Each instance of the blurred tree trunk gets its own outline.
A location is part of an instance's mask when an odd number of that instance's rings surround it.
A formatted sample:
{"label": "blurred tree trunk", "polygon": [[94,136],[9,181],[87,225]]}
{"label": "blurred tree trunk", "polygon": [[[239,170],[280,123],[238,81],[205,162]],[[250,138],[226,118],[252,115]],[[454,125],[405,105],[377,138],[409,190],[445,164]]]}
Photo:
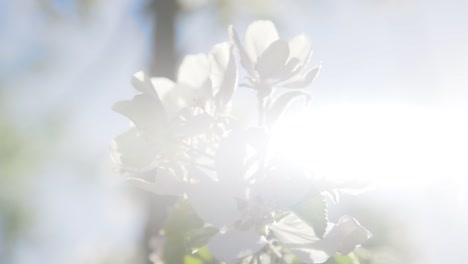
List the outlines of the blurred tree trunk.
{"label": "blurred tree trunk", "polygon": [[176,28],[176,22],[178,10],[177,0],[152,0],[151,6],[152,8],[152,12],[155,16],[155,23],[152,42],[152,50],[153,54],[150,66],[150,73],[154,76],[162,76],[173,79],[175,75],[175,67],[177,60],[175,32]]}
{"label": "blurred tree trunk", "polygon": [[[157,76],[166,77],[174,80],[177,60],[176,43],[176,21],[179,8],[176,0],[150,0],[149,9],[154,20],[154,24],[151,42],[151,59],[149,67],[149,76]],[[175,199],[172,197],[162,196],[158,196],[152,193],[143,193],[142,197],[146,204],[147,210],[147,215],[144,238],[142,249],[144,249],[143,253],[146,258],[145,263],[152,263],[148,258],[152,250],[149,242],[160,233],[159,232],[163,227],[168,211],[168,207],[174,203]]]}

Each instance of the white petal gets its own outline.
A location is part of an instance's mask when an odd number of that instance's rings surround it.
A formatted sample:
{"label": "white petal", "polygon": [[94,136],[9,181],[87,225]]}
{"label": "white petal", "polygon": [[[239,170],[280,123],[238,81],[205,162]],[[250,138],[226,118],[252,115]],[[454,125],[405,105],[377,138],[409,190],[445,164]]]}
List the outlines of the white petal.
{"label": "white petal", "polygon": [[156,157],[160,153],[160,149],[155,145],[150,143],[141,136],[138,132],[136,128],[133,128],[120,135],[113,141],[112,145],[113,157],[118,163],[124,167],[134,169],[141,169],[146,167],[152,163]]}
{"label": "white petal", "polygon": [[348,254],[353,251],[356,246],[363,243],[369,239],[372,235],[369,231],[359,224],[357,220],[350,216],[345,215],[341,217],[336,225],[324,236],[324,240],[328,246],[335,245],[336,251],[343,255]]}
{"label": "white petal", "polygon": [[120,101],[113,105],[113,110],[126,116],[133,122],[139,131],[144,134],[146,138],[156,139],[160,136],[165,134],[168,129],[166,113],[162,104],[156,94],[154,93],[155,96],[144,94],[139,94],[129,101]]}
{"label": "white petal", "polygon": [[317,264],[326,262],[332,256],[322,250],[318,249],[308,248],[291,248],[290,251],[304,263],[306,263]]}
{"label": "white petal", "polygon": [[286,80],[290,78],[296,74],[299,73],[302,67],[301,62],[296,58],[292,58],[288,60],[285,66],[282,70],[278,75],[278,79],[281,80]]}
{"label": "white petal", "polygon": [[259,196],[268,204],[277,208],[286,209],[290,208],[303,200],[312,189],[312,185],[306,178],[305,173],[295,168],[282,166],[282,167],[273,169],[267,172],[267,177],[263,180],[254,185],[253,194]]}
{"label": "white petal", "polygon": [[159,77],[155,78],[152,78],[150,79],[151,83],[154,87],[154,88],[158,95],[161,100],[164,100],[171,91],[175,88],[176,84],[171,80],[167,78]]}
{"label": "white petal", "polygon": [[178,75],[177,79],[178,83],[182,83],[187,85],[194,89],[204,89],[207,85],[208,80],[209,82],[210,70],[210,65],[208,57],[204,54],[196,54],[192,55],[187,55],[183,60],[179,68]]}
{"label": "white petal", "polygon": [[312,53],[312,46],[311,41],[308,37],[303,34],[302,34],[295,37],[288,42],[290,51],[289,58],[289,59],[296,58],[299,60],[301,66],[306,66]]}
{"label": "white petal", "polygon": [[[198,183],[188,186],[187,197],[191,205],[201,219],[203,219],[206,223],[211,224],[217,227],[222,227],[231,225],[240,218],[240,213],[237,204],[236,197],[232,195],[231,190],[229,185],[221,184],[212,180],[207,177]],[[201,173],[200,171],[195,173]]]}
{"label": "white petal", "polygon": [[245,189],[246,163],[247,158],[248,160],[249,146],[247,143],[247,131],[239,129],[231,131],[223,137],[219,145],[216,155],[216,171],[220,181],[231,185],[232,190],[238,191]]}
{"label": "white petal", "polygon": [[237,70],[235,60],[233,54],[233,48],[232,44],[228,42],[224,42],[216,45],[213,47],[209,55],[211,67],[211,73],[210,78],[212,83],[213,93],[220,105],[224,105],[230,100],[235,89],[237,85]]}
{"label": "white petal", "polygon": [[249,25],[246,31],[244,40],[245,44],[245,49],[251,61],[255,64],[258,59],[269,46],[275,41],[279,39],[278,33],[275,26],[271,21],[267,20],[258,20],[260,21],[255,21]]}
{"label": "white petal", "polygon": [[131,82],[132,84],[136,89],[144,94],[154,96],[156,95],[155,90],[151,82],[149,77],[142,71],[139,71],[132,76]]}
{"label": "white petal", "polygon": [[277,78],[286,64],[289,54],[289,47],[287,43],[281,40],[277,40],[270,45],[263,53],[259,59],[257,63],[256,68],[262,79]]}
{"label": "white petal", "polygon": [[188,108],[180,112],[180,116],[185,122],[177,122],[174,126],[174,135],[177,137],[181,137],[185,138],[188,137],[192,137],[201,133],[205,133],[209,129],[213,121],[213,117],[205,112],[192,111],[192,109]]}
{"label": "white petal", "polygon": [[292,214],[271,225],[270,228],[278,239],[294,254],[305,263],[324,263],[328,258],[334,254],[320,247],[320,239],[315,234],[314,230],[302,220],[293,214]]}
{"label": "white petal", "polygon": [[219,233],[212,237],[207,246],[209,250],[217,259],[227,261],[225,262],[230,263],[235,260],[249,256],[259,251],[262,247],[266,245],[266,241],[264,237],[260,235],[251,229],[246,231],[232,229],[223,234]]}
{"label": "white petal", "polygon": [[158,170],[154,173],[156,173],[154,182],[150,182],[139,178],[134,178],[132,177],[127,179],[128,183],[143,190],[154,193],[160,195],[182,195],[184,190],[184,186],[185,186],[183,182],[179,181],[173,173],[167,169],[163,168],[158,168]]}
{"label": "white petal", "polygon": [[327,232],[322,240],[315,236],[314,230],[297,216],[293,215],[289,215],[278,222],[269,226],[275,235],[284,245],[301,259],[304,263],[322,263],[337,252],[344,255],[349,254],[358,245],[364,242],[371,237],[370,232],[363,227],[353,218],[349,216],[342,216],[336,225],[329,224]]}
{"label": "white petal", "polygon": [[284,245],[296,247],[300,245],[308,244],[321,240],[315,235],[315,231],[306,223],[294,214],[290,214],[282,219],[278,222],[271,225],[270,228],[274,233],[276,238],[278,238]]}
{"label": "white petal", "polygon": [[239,52],[241,65],[246,69],[249,74],[253,75],[254,73],[253,66],[254,68],[253,63],[250,59],[245,49],[245,48],[241,42],[238,35],[236,31],[232,25],[230,25],[228,29],[230,37],[232,41],[237,48]]}
{"label": "white petal", "polygon": [[312,68],[304,73],[299,75],[299,74],[294,76],[284,83],[280,85],[282,87],[295,89],[298,88],[304,88],[311,84],[318,75],[322,66],[319,65]]}
{"label": "white petal", "polygon": [[[152,133],[159,129],[161,124],[165,122],[165,117],[166,113],[163,105],[149,77],[143,72],[141,71],[136,73],[132,76],[131,83],[136,89],[143,93],[136,95],[131,101],[120,101],[113,105],[113,110],[122,114],[130,118],[135,125],[142,132],[146,132],[143,130],[148,130]],[[156,120],[155,121],[148,122],[150,120]]]}
{"label": "white petal", "polygon": [[163,105],[169,117],[172,118],[178,114],[182,108],[189,106],[188,105],[187,99],[183,89],[172,81],[166,78],[151,78],[151,81],[158,95],[161,99]]}

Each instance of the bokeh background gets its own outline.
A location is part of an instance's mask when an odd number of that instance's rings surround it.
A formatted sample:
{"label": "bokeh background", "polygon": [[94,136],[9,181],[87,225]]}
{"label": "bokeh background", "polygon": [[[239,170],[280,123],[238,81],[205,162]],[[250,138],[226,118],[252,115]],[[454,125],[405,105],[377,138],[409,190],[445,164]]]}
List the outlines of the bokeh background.
{"label": "bokeh background", "polygon": [[132,97],[134,92],[128,80],[134,72],[144,69],[152,75],[172,77],[175,69],[185,54],[209,51],[214,44],[228,39],[227,26],[232,23],[242,33],[250,22],[257,19],[271,19],[276,23],[281,36],[288,38],[303,31],[312,38],[314,50],[312,63],[322,63],[321,75],[309,89],[313,95],[311,107],[285,120],[280,145],[293,153],[289,158],[309,164],[312,171],[320,176],[371,183],[372,188],[360,196],[345,196],[340,204],[330,210],[332,221],[344,213],[352,214],[375,235],[364,247],[370,251],[372,264],[462,263],[466,258],[468,231],[468,110],[468,2],[457,0],[236,0],[20,0],[16,1],[0,0],[0,263],[147,263],[148,246],[146,242],[164,215],[165,205],[152,202],[152,197],[128,188],[110,160],[110,141],[128,127],[128,120],[111,111],[113,102]]}

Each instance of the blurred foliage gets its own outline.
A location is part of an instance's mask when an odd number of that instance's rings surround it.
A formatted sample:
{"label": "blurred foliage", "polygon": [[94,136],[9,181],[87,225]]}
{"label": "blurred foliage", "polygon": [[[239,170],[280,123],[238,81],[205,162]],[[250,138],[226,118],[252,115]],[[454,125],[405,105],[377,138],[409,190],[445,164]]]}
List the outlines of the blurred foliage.
{"label": "blurred foliage", "polygon": [[270,0],[200,0],[179,0],[180,5],[181,9],[181,13],[192,13],[205,6],[213,7],[220,22],[225,25],[230,23],[243,12],[244,9],[246,9],[253,13],[255,16],[265,18],[271,18],[275,16],[275,7],[274,3]]}
{"label": "blurred foliage", "polygon": [[7,89],[6,85],[0,82],[0,226],[0,241],[4,247],[0,249],[0,263],[3,259],[7,264],[12,257],[13,250],[18,242],[22,237],[24,232],[34,219],[34,209],[36,205],[31,197],[31,193],[38,181],[35,174],[48,158],[54,147],[60,139],[61,132],[63,124],[62,119],[55,117],[59,112],[53,112],[53,115],[41,120],[35,124],[26,124],[20,120],[15,120],[15,115],[9,112],[4,103],[2,103],[3,96],[1,96]]}
{"label": "blurred foliage", "polygon": [[0,225],[4,225],[0,229],[5,233],[0,233],[0,239],[4,245],[5,249],[0,249],[0,259],[9,259],[8,253],[13,247],[22,229],[27,224],[29,209],[22,197],[26,193],[19,191],[25,187],[29,182],[25,180],[26,175],[38,162],[36,156],[39,156],[34,142],[25,139],[5,114],[4,110],[0,108]]}
{"label": "blurred foliage", "polygon": [[[58,4],[56,0],[39,0],[38,5],[41,11],[45,13],[48,17],[54,19],[58,19],[58,20],[67,18],[67,13],[63,10],[58,7],[65,4]],[[78,17],[85,18],[91,14],[95,5],[96,5],[99,0],[76,0],[71,2],[70,7],[72,7],[72,13],[78,15]]]}

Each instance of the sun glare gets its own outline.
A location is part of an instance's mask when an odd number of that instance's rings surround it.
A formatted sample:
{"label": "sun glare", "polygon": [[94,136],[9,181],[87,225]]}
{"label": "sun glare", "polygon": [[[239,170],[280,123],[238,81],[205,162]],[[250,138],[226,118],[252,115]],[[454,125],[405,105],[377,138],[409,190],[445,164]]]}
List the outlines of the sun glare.
{"label": "sun glare", "polygon": [[466,136],[468,131],[466,121],[458,117],[455,111],[394,105],[337,105],[326,107],[318,107],[284,117],[273,131],[272,148],[277,154],[288,161],[304,166],[317,176],[331,179],[364,181],[374,184],[409,185],[423,185],[436,183],[447,177],[462,182],[467,175],[468,141]]}

